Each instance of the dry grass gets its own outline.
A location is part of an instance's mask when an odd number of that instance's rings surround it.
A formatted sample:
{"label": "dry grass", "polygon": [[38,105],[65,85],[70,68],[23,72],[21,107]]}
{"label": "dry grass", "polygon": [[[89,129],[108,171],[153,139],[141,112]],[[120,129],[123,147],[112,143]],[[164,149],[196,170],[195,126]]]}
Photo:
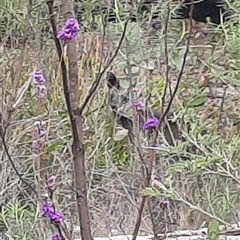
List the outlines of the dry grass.
{"label": "dry grass", "polygon": [[[224,30],[216,29],[203,36],[197,30],[190,44],[190,51],[180,86],[171,111],[176,117],[181,133],[185,140],[173,139],[174,146],[170,146],[162,135],[160,141],[160,147],[156,148],[161,159],[155,164],[154,171],[155,176],[164,175],[165,179],[163,184],[156,180],[152,182],[153,188],[143,191],[152,196],[144,214],[139,234],[152,234],[154,223],[156,232],[174,229],[205,227],[214,218],[223,223],[235,222],[238,216],[239,188],[239,116],[240,106],[239,91],[240,27],[224,26]],[[76,207],[73,193],[70,187],[72,180],[71,144],[71,133],[64,100],[60,69],[56,52],[52,40],[41,34],[42,26],[47,24],[47,15],[44,1],[34,2],[35,11],[30,21],[31,27],[22,65],[19,57],[22,51],[16,40],[21,41],[19,36],[12,36],[13,47],[6,47],[7,36],[17,29],[19,35],[23,34],[27,1],[6,1],[0,19],[8,22],[0,25],[3,37],[0,46],[0,97],[1,101],[0,115],[3,128],[6,122],[10,125],[5,138],[11,158],[19,172],[28,183],[38,186],[39,193],[44,194],[42,186],[44,179],[52,174],[57,175],[57,184],[56,197],[59,207],[64,213],[70,229],[77,224]],[[113,137],[116,133],[115,125],[107,105],[107,88],[104,80],[88,107],[85,116],[85,138],[88,184],[88,193],[92,232],[94,236],[108,235],[111,231],[129,234],[133,232],[141,196],[143,177],[141,172],[142,164],[134,148],[126,138],[116,142]],[[137,74],[133,74],[132,79],[145,93],[145,101],[150,94],[149,104],[153,108],[160,108],[166,75],[166,67],[164,41],[167,36],[171,87],[174,88],[180,68],[185,46],[182,23],[170,22],[168,36],[163,35],[163,28],[157,31],[147,26],[148,32],[134,23],[129,24],[127,35],[120,52],[111,67],[124,85],[129,80],[124,71],[129,63],[136,66]],[[37,207],[39,201],[28,187],[21,181],[12,167],[2,145],[0,145],[1,162],[0,167],[0,203],[2,207],[0,219],[3,224],[2,239],[47,239],[50,230],[40,215]],[[92,33],[82,33],[78,35],[78,49],[83,52],[83,58],[79,60],[79,87],[81,91],[81,101],[85,98],[92,83],[95,80],[101,58],[102,35],[100,30]],[[47,80],[48,95],[47,100],[42,103],[32,96],[31,82],[28,77],[35,69],[42,69]],[[32,151],[34,121],[39,119],[47,121],[49,130],[47,146],[39,153]],[[106,40],[104,44],[105,58],[103,62],[107,61],[116,47],[123,24],[110,24],[107,30]],[[147,137],[140,132],[142,149],[147,163],[149,154]],[[17,96],[13,103],[19,103],[8,122],[11,95],[17,90]],[[160,203],[163,198],[170,201],[169,209],[162,210]],[[17,89],[14,89],[13,79],[20,73]],[[146,65],[155,61],[154,70],[150,72]],[[166,14],[167,9],[163,8],[162,19]]]}

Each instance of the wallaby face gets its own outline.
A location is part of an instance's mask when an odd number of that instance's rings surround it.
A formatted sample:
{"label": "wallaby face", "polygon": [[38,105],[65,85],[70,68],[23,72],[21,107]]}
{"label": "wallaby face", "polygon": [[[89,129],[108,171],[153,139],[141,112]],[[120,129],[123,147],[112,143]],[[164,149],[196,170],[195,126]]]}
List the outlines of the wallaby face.
{"label": "wallaby face", "polygon": [[127,108],[129,104],[129,98],[121,87],[119,81],[116,77],[112,72],[108,72],[107,75],[108,96],[108,103],[118,124],[122,125],[122,126],[130,131],[132,131],[133,125],[133,123],[131,119],[124,112],[124,108]]}

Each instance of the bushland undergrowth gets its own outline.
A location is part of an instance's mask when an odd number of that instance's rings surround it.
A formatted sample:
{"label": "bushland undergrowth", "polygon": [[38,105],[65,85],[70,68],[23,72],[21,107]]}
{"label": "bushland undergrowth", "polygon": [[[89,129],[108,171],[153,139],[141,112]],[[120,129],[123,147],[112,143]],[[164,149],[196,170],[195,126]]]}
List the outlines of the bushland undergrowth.
{"label": "bushland undergrowth", "polygon": [[[207,34],[200,30],[199,26],[192,28],[190,39],[186,31],[184,23],[170,20],[169,13],[175,5],[162,2],[159,20],[134,23],[126,20],[105,25],[100,14],[95,17],[94,31],[90,26],[90,12],[94,4],[87,0],[79,31],[75,39],[78,64],[78,73],[79,107],[84,102],[93,84],[98,80],[99,85],[83,112],[83,139],[85,150],[88,204],[91,222],[91,231],[93,236],[107,235],[113,232],[131,235],[134,231],[140,234],[161,233],[177,229],[192,229],[209,226],[213,229],[220,224],[230,224],[238,221],[239,186],[240,182],[239,173],[239,87],[240,27],[226,23],[217,28],[209,24]],[[54,42],[48,7],[44,0],[12,1],[5,0],[1,3],[0,28],[0,101],[1,134],[5,141],[0,140],[1,164],[0,207],[1,239],[49,239],[52,233],[58,230],[42,216],[40,204],[49,192],[45,184],[51,182],[50,193],[54,189],[54,202],[56,209],[64,213],[66,228],[71,239],[78,237],[78,221],[72,147],[73,136],[65,99],[62,81],[62,71]],[[141,102],[153,109],[166,110],[172,100],[167,119],[177,125],[177,134],[171,129],[167,133],[160,128],[158,135],[135,129],[135,134],[139,140],[133,143],[127,138],[127,132],[115,122],[108,105],[108,91],[105,72],[99,79],[100,72],[104,70],[111,59],[113,60],[109,67],[119,80],[121,86],[125,89],[132,83],[141,95]],[[46,81],[41,89],[42,96],[37,96],[32,74],[39,70],[43,70],[43,76]],[[61,11],[61,2],[54,1],[54,12],[59,31],[65,23],[64,15]],[[135,230],[139,212],[135,209],[140,205],[143,195],[147,197],[139,231]],[[153,170],[150,183],[143,186],[152,160]],[[64,49],[63,57],[67,67],[71,60]],[[121,15],[123,5],[118,1],[116,13]],[[133,110],[125,113],[134,118]],[[41,149],[35,142],[41,138]],[[176,95],[170,97],[177,85]],[[127,91],[130,97],[133,91]],[[119,47],[121,36],[123,41]]]}

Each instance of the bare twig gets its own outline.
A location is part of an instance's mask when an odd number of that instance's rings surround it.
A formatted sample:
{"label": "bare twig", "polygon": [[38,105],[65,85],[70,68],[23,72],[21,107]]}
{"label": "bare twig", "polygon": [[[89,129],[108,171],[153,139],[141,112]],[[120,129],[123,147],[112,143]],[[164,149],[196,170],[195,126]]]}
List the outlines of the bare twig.
{"label": "bare twig", "polygon": [[171,11],[170,4],[171,2],[168,3],[168,8],[167,17],[165,25],[164,34],[165,34],[164,39],[165,54],[166,68],[165,83],[164,92],[162,98],[162,109],[161,113],[165,112],[164,111],[165,100],[166,96],[167,90],[169,87],[170,98],[172,95],[171,88],[171,84],[169,80],[169,60],[168,45],[167,41],[168,37],[168,31],[170,16]]}
{"label": "bare twig", "polygon": [[[171,107],[173,101],[178,90],[180,83],[185,67],[187,58],[189,51],[189,46],[191,37],[192,29],[192,20],[193,4],[191,5],[190,14],[190,26],[189,37],[186,44],[186,49],[183,58],[181,69],[177,79],[177,83],[173,93],[170,99],[169,103],[162,116],[161,119],[159,126],[155,134],[153,144],[156,145],[158,136],[158,130],[161,129],[161,126]],[[145,204],[147,196],[143,196],[142,199],[139,209],[139,211],[135,227],[133,234],[133,239],[131,240],[136,240],[138,232],[140,227],[143,211]],[[155,159],[155,151],[151,149],[151,154],[149,162],[148,173],[148,175],[144,183],[145,187],[149,187],[153,168],[153,163]]]}
{"label": "bare twig", "polygon": [[121,36],[117,47],[114,53],[111,58],[106,65],[102,71],[98,74],[97,78],[94,83],[93,83],[85,100],[82,104],[81,107],[74,113],[81,116],[85,108],[92,97],[96,91],[97,89],[100,84],[102,78],[104,74],[107,70],[116,57],[124,39],[126,34],[128,23],[131,17],[131,13],[130,13],[128,18],[124,25],[123,31]]}
{"label": "bare twig", "polygon": [[38,195],[37,192],[34,187],[31,186],[28,182],[24,180],[23,175],[23,174],[18,171],[14,163],[14,162],[11,157],[10,153],[9,153],[7,145],[5,141],[4,136],[2,132],[3,131],[0,131],[0,135],[4,149],[11,165],[13,169],[19,178],[20,180],[21,181],[28,187],[37,195]]}

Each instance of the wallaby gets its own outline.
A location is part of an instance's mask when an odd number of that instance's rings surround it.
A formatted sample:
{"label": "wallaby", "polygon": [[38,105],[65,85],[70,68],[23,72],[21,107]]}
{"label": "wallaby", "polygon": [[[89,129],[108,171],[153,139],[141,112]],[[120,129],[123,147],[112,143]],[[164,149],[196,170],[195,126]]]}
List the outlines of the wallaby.
{"label": "wallaby", "polygon": [[[129,130],[129,135],[133,137],[133,117],[128,115],[124,110],[130,106],[129,90],[123,89],[120,85],[120,83],[116,76],[111,72],[107,72],[107,84],[109,92],[108,93],[108,104],[112,111],[115,120],[119,124],[124,128]],[[163,129],[165,137],[169,144],[173,146],[173,141],[172,136],[175,138],[179,138],[178,124],[170,120],[166,120],[164,125],[165,125]],[[139,129],[141,132],[144,121],[148,118],[151,117],[159,118],[161,122],[161,111],[156,109],[152,110],[148,108],[144,108],[146,109],[142,112],[138,112],[138,123]]]}
{"label": "wallaby", "polygon": [[[133,127],[133,120],[132,116],[124,112],[124,106],[129,106],[130,104],[129,89],[123,89],[118,79],[112,72],[108,72],[107,74],[108,98],[108,103],[113,113],[115,121],[123,127],[129,130],[129,138],[132,143],[134,136]],[[150,197],[150,210],[152,218],[152,222],[154,226],[154,233],[162,233],[166,223],[162,223],[165,221],[165,210],[159,207],[161,204],[161,199],[154,197]],[[178,124],[170,120],[166,119],[165,123],[162,128],[164,136],[166,140],[170,145],[174,145],[174,138],[179,138]],[[163,172],[166,165],[162,163],[163,159],[168,159],[168,164],[171,164],[172,161],[178,161],[179,157],[177,156],[173,156],[165,158],[164,156],[159,157],[161,153],[159,151],[159,156],[157,152],[154,164],[154,171],[157,176]],[[142,114],[138,112],[138,117],[139,131],[143,130],[142,126],[144,121],[149,117],[155,117],[161,120],[161,114],[159,110],[145,109]],[[171,211],[175,211],[177,208],[176,202],[169,200]],[[173,228],[172,230],[177,230]],[[147,154],[145,157],[147,158]]]}

